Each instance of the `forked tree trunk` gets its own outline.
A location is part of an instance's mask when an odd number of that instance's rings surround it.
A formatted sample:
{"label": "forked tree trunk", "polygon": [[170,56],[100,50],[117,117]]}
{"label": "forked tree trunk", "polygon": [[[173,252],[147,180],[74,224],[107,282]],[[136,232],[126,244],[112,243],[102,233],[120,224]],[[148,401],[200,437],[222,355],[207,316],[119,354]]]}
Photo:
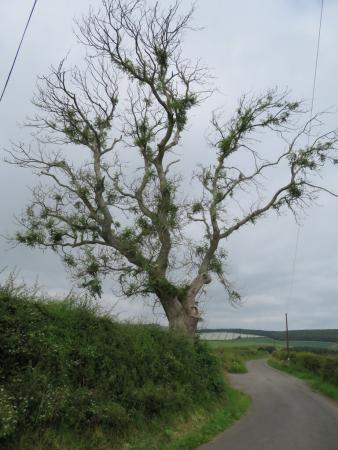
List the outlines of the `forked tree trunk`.
{"label": "forked tree trunk", "polygon": [[169,324],[169,329],[174,332],[179,332],[190,335],[190,336],[194,336],[197,330],[197,326],[200,319],[199,313],[194,301],[189,303],[189,305],[184,305],[180,300],[176,298],[166,299],[161,302],[164,308]]}

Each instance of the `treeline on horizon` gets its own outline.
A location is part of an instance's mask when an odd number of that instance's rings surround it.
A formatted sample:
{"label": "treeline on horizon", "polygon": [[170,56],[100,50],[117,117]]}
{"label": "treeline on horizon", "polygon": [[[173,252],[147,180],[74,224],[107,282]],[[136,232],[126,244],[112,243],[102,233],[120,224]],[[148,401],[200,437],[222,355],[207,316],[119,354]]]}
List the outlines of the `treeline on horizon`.
{"label": "treeline on horizon", "polygon": [[[317,341],[334,342],[338,342],[338,329],[316,329],[308,330],[289,330],[289,340],[306,341]],[[278,331],[258,330],[235,328],[230,329],[220,328],[216,329],[203,329],[199,330],[199,333],[209,333],[222,332],[243,334],[261,336],[270,338],[276,340],[286,340],[286,331]]]}

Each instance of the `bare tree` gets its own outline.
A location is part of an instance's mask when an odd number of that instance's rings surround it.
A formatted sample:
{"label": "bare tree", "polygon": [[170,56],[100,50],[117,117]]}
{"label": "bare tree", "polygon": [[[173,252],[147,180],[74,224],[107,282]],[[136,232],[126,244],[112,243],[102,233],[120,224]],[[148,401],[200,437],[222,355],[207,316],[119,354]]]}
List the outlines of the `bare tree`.
{"label": "bare tree", "polygon": [[[179,2],[162,11],[158,3],[148,8],[143,0],[102,0],[102,9],[97,13],[92,12],[78,24],[78,37],[87,49],[84,71],[76,67],[67,71],[64,61],[47,76],[41,78],[34,102],[39,112],[29,123],[36,131],[34,145],[16,144],[10,151],[12,164],[33,169],[47,182],[33,190],[33,201],[20,220],[23,230],[16,234],[16,240],[26,245],[52,249],[60,254],[77,279],[94,294],[100,295],[103,276],[115,276],[124,295],[152,295],[163,307],[171,329],[194,333],[200,318],[197,297],[211,281],[211,273],[216,274],[228,292],[230,301],[240,299],[224,275],[225,250],[221,244],[234,232],[264,216],[269,210],[278,212],[288,208],[294,212],[312,202],[321,189],[335,195],[316,182],[315,177],[326,164],[335,161],[337,137],[336,131],[309,136],[319,122],[319,117],[310,118],[301,128],[297,123],[302,114],[300,103],[288,101],[288,94],[272,90],[256,98],[242,98],[234,115],[229,121],[224,121],[222,113],[214,114],[211,122],[213,131],[210,141],[215,161],[211,166],[196,167],[195,182],[200,185],[190,196],[182,193],[184,180],[178,168],[179,161],[173,152],[181,142],[189,111],[199,106],[208,93],[208,73],[203,67],[184,58],[182,52],[183,34],[189,27],[192,11],[181,16]],[[272,140],[274,147],[266,156],[258,150],[262,132],[273,133],[280,141]],[[284,176],[276,178],[273,192],[269,191],[269,180],[278,166]],[[200,237],[194,241],[191,237],[200,226]]]}

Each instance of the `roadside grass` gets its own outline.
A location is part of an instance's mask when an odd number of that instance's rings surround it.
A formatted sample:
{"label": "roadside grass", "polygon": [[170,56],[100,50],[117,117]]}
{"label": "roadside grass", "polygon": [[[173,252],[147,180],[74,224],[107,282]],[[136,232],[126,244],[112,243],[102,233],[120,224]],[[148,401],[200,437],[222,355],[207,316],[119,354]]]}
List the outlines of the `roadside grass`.
{"label": "roadside grass", "polygon": [[309,371],[295,367],[290,365],[286,362],[279,361],[272,357],[268,360],[268,364],[272,367],[276,369],[280,370],[297,377],[301,379],[311,386],[314,390],[318,391],[331,398],[338,401],[338,387],[337,387],[330,383],[323,381],[320,376],[313,373]]}
{"label": "roadside grass", "polygon": [[223,345],[219,341],[216,346],[214,341],[207,343],[212,349],[213,351],[221,361],[225,370],[230,373],[235,373],[239,374],[248,372],[245,363],[250,360],[265,358],[275,350],[275,346],[265,345],[259,346],[255,345],[243,346],[231,346],[227,344]]}
{"label": "roadside grass", "polygon": [[166,450],[193,450],[198,446],[209,441],[230,426],[234,422],[239,419],[247,410],[251,402],[251,400],[249,396],[236,390],[229,389],[227,404],[219,406],[212,414],[211,410],[210,412],[199,417],[199,419],[195,426],[190,426],[190,430],[186,435],[181,437],[177,442],[163,449]]}
{"label": "roadside grass", "polygon": [[199,446],[210,441],[236,421],[246,412],[251,402],[250,396],[228,387],[227,398],[221,402],[212,404],[205,408],[196,409],[190,417],[184,417],[178,418],[175,422],[168,424],[163,433],[163,424],[159,423],[159,429],[154,434],[154,429],[146,431],[143,436],[141,434],[120,449],[123,450],[180,450],[194,450]]}

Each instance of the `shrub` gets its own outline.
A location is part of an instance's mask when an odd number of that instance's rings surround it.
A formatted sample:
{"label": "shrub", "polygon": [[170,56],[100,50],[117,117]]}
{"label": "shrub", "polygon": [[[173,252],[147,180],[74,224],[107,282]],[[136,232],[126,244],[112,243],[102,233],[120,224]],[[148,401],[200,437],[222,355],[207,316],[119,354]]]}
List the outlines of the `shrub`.
{"label": "shrub", "polygon": [[163,385],[155,385],[152,383],[148,383],[141,388],[135,391],[131,397],[130,400],[136,410],[141,411],[145,416],[150,417],[158,416],[164,413],[167,414],[168,412],[175,413],[175,411],[179,411],[187,409],[193,403],[192,398],[185,390],[178,386],[174,391],[172,386],[170,387]]}
{"label": "shrub", "polygon": [[323,362],[321,373],[324,380],[335,385],[336,386],[338,386],[338,358],[336,357],[326,357]]}
{"label": "shrub", "polygon": [[114,322],[110,317],[99,314],[89,305],[69,299],[61,302],[37,301],[26,295],[11,295],[8,289],[0,288],[0,356],[2,363],[0,370],[0,447],[10,437],[15,449],[15,442],[25,430],[38,430],[50,427],[76,430],[95,426],[106,427],[121,435],[127,432],[134,422],[145,424],[155,416],[174,417],[177,413],[187,411],[191,406],[219,399],[224,393],[225,388],[220,361],[209,351],[206,345],[183,336],[174,335],[160,327],[122,324]]}
{"label": "shrub", "polygon": [[[299,369],[308,371],[316,375],[321,377],[322,380],[332,384],[338,387],[338,357],[334,356],[328,356],[307,352],[290,352],[290,361],[292,365]],[[287,357],[287,353],[283,350],[282,351],[278,351],[273,354],[273,357],[282,361],[286,361]]]}
{"label": "shrub", "polygon": [[265,352],[269,354],[271,354],[276,351],[276,347],[271,345],[265,345],[263,346],[259,346],[257,349],[257,351],[261,352]]}
{"label": "shrub", "polygon": [[318,375],[319,374],[321,373],[321,368],[324,360],[321,356],[310,353],[298,353],[295,357],[295,361],[297,365]]}
{"label": "shrub", "polygon": [[0,439],[5,438],[15,432],[17,425],[17,411],[15,403],[15,398],[9,394],[3,386],[0,386]]}

